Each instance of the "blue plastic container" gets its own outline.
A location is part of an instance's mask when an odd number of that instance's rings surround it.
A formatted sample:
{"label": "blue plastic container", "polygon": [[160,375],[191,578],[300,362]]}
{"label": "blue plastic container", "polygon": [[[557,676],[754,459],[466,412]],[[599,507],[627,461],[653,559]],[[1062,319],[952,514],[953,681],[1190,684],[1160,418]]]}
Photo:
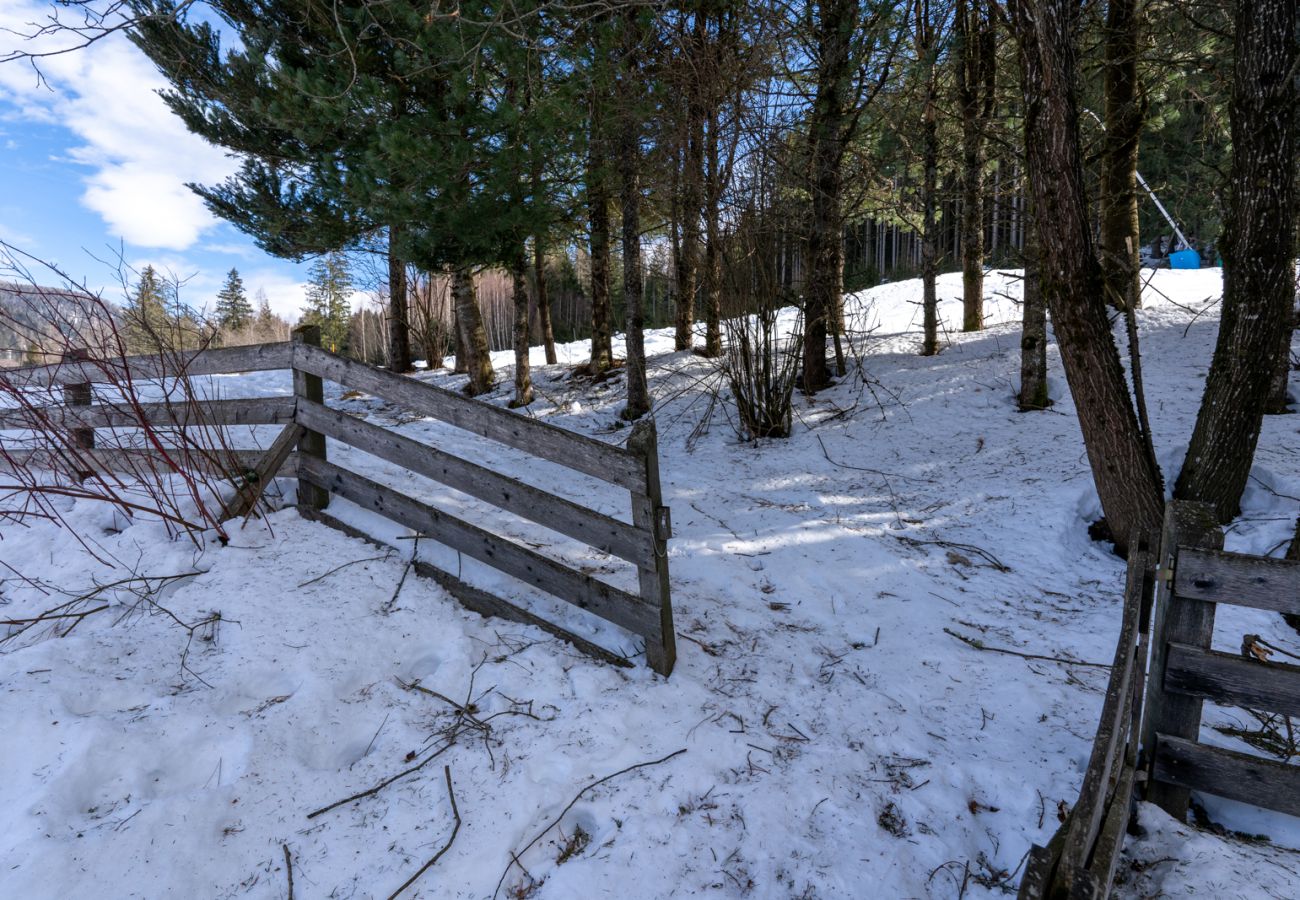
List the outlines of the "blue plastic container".
{"label": "blue plastic container", "polygon": [[1194,249],[1185,249],[1176,252],[1170,253],[1168,258],[1171,269],[1199,269],[1201,266],[1201,260],[1199,252]]}

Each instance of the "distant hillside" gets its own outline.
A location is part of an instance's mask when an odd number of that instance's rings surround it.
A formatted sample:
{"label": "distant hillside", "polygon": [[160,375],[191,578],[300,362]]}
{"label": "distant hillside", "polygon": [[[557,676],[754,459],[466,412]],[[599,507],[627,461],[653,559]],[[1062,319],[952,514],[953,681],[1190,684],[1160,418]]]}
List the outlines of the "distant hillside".
{"label": "distant hillside", "polygon": [[56,287],[0,282],[0,366],[14,366],[41,360],[42,356],[52,353],[61,343],[59,336],[83,331],[91,319],[103,316],[103,308],[87,299],[84,294]]}

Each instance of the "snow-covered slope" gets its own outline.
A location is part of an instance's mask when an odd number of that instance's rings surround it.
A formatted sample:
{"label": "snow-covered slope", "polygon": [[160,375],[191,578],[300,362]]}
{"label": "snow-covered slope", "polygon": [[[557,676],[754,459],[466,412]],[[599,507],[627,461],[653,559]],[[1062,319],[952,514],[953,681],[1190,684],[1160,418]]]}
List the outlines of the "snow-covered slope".
{"label": "snow-covered slope", "polygon": [[[290,851],[297,897],[387,897],[448,841],[454,824],[445,778],[449,773],[462,823],[448,852],[410,889],[410,896],[482,898],[500,894],[542,898],[998,896],[1014,886],[1030,842],[1046,842],[1079,788],[1119,623],[1123,565],[1084,533],[1099,512],[1072,406],[1052,347],[1055,406],[1045,413],[1016,413],[1018,281],[996,272],[987,279],[991,328],[978,335],[951,334],[940,357],[918,358],[919,284],[888,284],[850,298],[856,367],[836,388],[797,404],[796,434],[787,441],[738,443],[726,398],[711,406],[712,363],[671,349],[670,332],[647,335],[666,497],[677,534],[670,547],[680,660],[671,680],[592,662],[539,632],[467,613],[433,584],[404,576],[403,560],[284,510],[239,532],[228,548],[169,541],[155,522],[129,524],[82,503],[68,509],[109,567],[46,523],[0,525],[0,617],[15,618],[56,604],[50,585],[74,592],[130,574],[200,573],[169,586],[160,602],[187,623],[221,612],[194,640],[164,615],[98,613],[67,636],[0,652],[0,895],[16,897],[286,897],[285,846]],[[1152,417],[1166,467],[1176,465],[1188,437],[1214,342],[1219,272],[1157,272],[1140,318]],[[1152,836],[1133,845],[1120,890],[1131,896],[1296,896],[1300,867],[1293,855],[1194,832],[1144,808]],[[1228,535],[1229,548],[1264,553],[1288,536],[1300,493],[1294,417],[1267,420],[1244,515]],[[534,370],[540,398],[527,413],[616,442],[622,381],[594,385],[568,377],[586,347],[561,347],[562,365]],[[362,454],[331,446],[331,455],[412,493],[569,556],[579,548]],[[419,438],[447,441],[500,465],[519,466],[505,452],[365,398],[330,401]],[[512,587],[464,561],[463,575],[551,611],[607,646],[633,651],[628,637]],[[534,463],[528,478],[623,516],[624,498],[556,468]],[[1230,650],[1250,631],[1294,650],[1296,638],[1264,613],[1221,613],[1218,639]],[[1295,822],[1209,801],[1212,816],[1300,849]],[[429,757],[459,725],[458,740],[418,772],[309,821],[307,813],[372,786]],[[287,374],[217,378],[223,396],[289,392]],[[941,278],[944,322],[959,321],[959,276]],[[683,749],[685,754],[622,774],[570,801],[595,780]],[[617,581],[611,561],[587,550],[582,563]],[[338,514],[377,531],[385,526],[336,501]],[[463,562],[424,545],[421,554],[454,570]],[[465,726],[452,699],[489,727]],[[490,402],[507,402],[509,377]],[[414,681],[448,699],[402,687]]]}

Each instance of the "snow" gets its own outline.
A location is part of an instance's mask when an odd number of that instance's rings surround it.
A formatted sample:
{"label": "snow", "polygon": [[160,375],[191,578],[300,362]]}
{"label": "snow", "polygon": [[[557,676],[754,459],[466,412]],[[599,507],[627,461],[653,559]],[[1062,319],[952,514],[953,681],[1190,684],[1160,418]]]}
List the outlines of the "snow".
{"label": "snow", "polygon": [[[671,679],[594,662],[537,630],[475,616],[385,552],[283,509],[236,532],[229,546],[168,538],[161,523],[123,520],[83,501],[64,503],[64,516],[94,539],[98,561],[50,523],[2,524],[0,616],[14,619],[60,603],[17,575],[74,592],[131,575],[197,574],[172,583],[157,602],[186,624],[221,616],[194,633],[122,592],[65,638],[27,639],[0,649],[0,853],[6,897],[286,897],[285,846],[289,847],[297,897],[387,897],[447,842],[454,826],[443,767],[447,766],[462,824],[453,844],[406,896],[488,898],[506,871],[501,895],[538,897],[980,897],[1013,890],[1030,843],[1046,843],[1078,789],[1102,702],[1106,669],[982,651],[961,640],[1084,663],[1109,662],[1118,630],[1124,565],[1085,535],[1100,511],[1054,344],[1049,351],[1055,407],[1026,415],[1014,410],[1019,366],[1018,273],[992,272],[986,281],[990,328],[981,334],[950,333],[939,357],[919,358],[919,283],[881,285],[848,300],[858,369],[812,401],[796,398],[796,432],[788,441],[738,442],[726,400],[708,405],[713,363],[672,349],[671,331],[647,334],[665,495],[675,525],[670,557],[679,660]],[[1297,821],[1206,798],[1209,815],[1230,830],[1269,834],[1273,844],[1256,844],[1175,822],[1149,806],[1121,868],[1121,896],[1293,896],[1300,892]],[[1139,318],[1153,424],[1169,480],[1190,434],[1217,327],[1218,270],[1154,272]],[[331,404],[497,467],[627,520],[627,494],[366,398],[326,390]],[[1300,487],[1293,418],[1267,419],[1243,516],[1229,529],[1229,549],[1266,553],[1291,533]],[[634,574],[616,561],[360,453],[331,445],[330,458],[632,587]],[[533,353],[539,400],[523,413],[618,443],[622,379],[596,385],[569,377],[586,346],[560,346],[557,367]],[[636,652],[631,636],[423,541],[420,556],[542,612],[613,650]],[[1217,642],[1234,651],[1247,631],[1293,651],[1299,641],[1273,615],[1236,609],[1220,615]],[[284,372],[213,378],[209,390],[229,397],[289,393]],[[330,511],[412,552],[397,528],[336,500]],[[307,813],[372,786],[429,757],[425,767],[369,796],[308,820]],[[943,321],[960,322],[960,275],[940,279]],[[1212,730],[1245,714],[1209,707],[1204,739],[1243,749],[1242,742]],[[511,353],[500,353],[495,404],[509,400]],[[572,800],[594,780],[684,749],[686,753],[615,777]],[[491,732],[465,726],[451,702],[468,705]],[[455,388],[464,378],[442,373],[417,376]],[[430,758],[459,723],[462,734],[442,755]],[[274,428],[248,435],[265,447]]]}

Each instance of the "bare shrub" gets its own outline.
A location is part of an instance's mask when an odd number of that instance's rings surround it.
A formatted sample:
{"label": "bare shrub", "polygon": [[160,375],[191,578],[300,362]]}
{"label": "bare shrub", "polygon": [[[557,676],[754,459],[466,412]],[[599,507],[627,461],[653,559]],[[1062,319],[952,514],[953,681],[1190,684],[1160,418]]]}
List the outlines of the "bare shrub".
{"label": "bare shrub", "polygon": [[[231,448],[226,429],[213,422],[203,384],[187,375],[191,364],[213,335],[196,316],[179,308],[162,323],[130,315],[51,267],[44,265],[46,280],[59,279],[61,288],[42,287],[25,264],[28,256],[0,243],[0,277],[12,283],[6,290],[19,301],[0,305],[0,327],[29,348],[28,361],[39,365],[0,370],[0,521],[22,522],[39,517],[67,526],[60,498],[105,502],[129,519],[142,515],[161,519],[173,536],[183,534],[198,542],[200,532],[213,527],[222,543],[227,538],[219,520],[223,497],[248,479],[238,453]],[[108,414],[111,427],[92,428],[93,416]],[[133,349],[149,349],[149,354],[127,357]]]}
{"label": "bare shrub", "polygon": [[411,338],[422,349],[428,369],[440,369],[452,349],[452,316],[449,276],[415,272],[410,280],[411,285],[412,319]]}
{"label": "bare shrub", "polygon": [[747,439],[789,437],[792,426],[793,393],[798,373],[802,335],[801,321],[792,292],[783,286],[781,276],[782,250],[781,236],[771,217],[749,209],[723,248],[722,261],[723,321],[727,342],[720,366],[737,406],[742,436]]}

